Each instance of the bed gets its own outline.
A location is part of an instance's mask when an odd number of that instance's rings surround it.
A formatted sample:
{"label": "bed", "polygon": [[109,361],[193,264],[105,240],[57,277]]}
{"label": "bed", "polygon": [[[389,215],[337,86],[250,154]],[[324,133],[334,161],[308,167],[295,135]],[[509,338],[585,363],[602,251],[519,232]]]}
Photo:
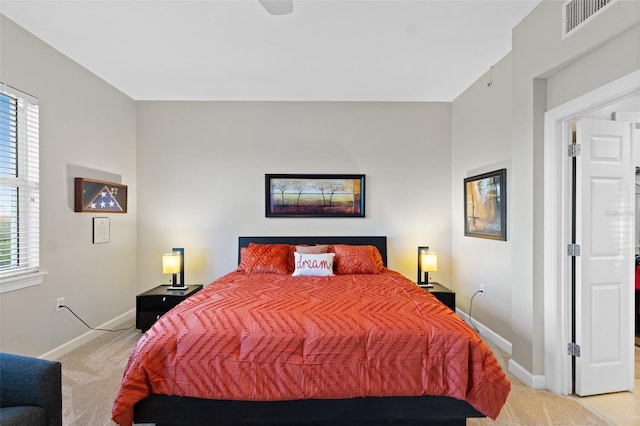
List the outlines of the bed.
{"label": "bed", "polygon": [[[162,425],[290,424],[358,425],[395,424],[464,425],[471,416],[496,418],[510,391],[510,384],[488,346],[457,316],[430,294],[386,266],[386,237],[239,237],[238,270],[225,275],[166,314],[143,335],[131,355],[111,414],[116,424],[151,423]],[[291,276],[291,267],[296,273],[320,259],[333,258],[335,265],[316,264],[335,272],[335,276]],[[260,250],[273,249],[281,256],[287,245],[287,273],[268,262],[251,262],[266,257]],[[292,253],[319,246],[328,246],[329,255]],[[228,323],[230,318],[242,317],[242,324]]]}

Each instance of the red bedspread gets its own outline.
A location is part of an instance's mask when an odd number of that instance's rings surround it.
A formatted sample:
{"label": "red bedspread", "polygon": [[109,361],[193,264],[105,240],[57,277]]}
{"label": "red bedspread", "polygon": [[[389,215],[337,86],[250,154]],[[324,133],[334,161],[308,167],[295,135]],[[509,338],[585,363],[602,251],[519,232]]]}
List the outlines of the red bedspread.
{"label": "red bedspread", "polygon": [[285,400],[309,398],[329,399],[374,396],[444,395],[464,400],[489,417],[496,418],[505,402],[511,385],[488,346],[455,314],[429,294],[396,272],[385,269],[382,273],[369,275],[339,275],[332,277],[292,277],[288,275],[229,273],[179,305],[155,323],[142,337],[130,357],[112,412],[113,420],[122,425],[131,425],[135,403],[153,393],[227,400]]}

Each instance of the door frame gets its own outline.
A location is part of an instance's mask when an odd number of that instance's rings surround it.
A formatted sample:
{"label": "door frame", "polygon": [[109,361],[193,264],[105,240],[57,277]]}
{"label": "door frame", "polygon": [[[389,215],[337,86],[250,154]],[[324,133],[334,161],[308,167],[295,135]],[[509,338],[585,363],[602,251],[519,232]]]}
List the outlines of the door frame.
{"label": "door frame", "polygon": [[546,112],[544,122],[544,258],[544,331],[545,353],[545,386],[549,391],[559,394],[570,394],[572,390],[572,377],[571,358],[567,353],[567,346],[571,339],[571,295],[565,283],[570,272],[566,250],[569,242],[569,207],[570,175],[569,164],[566,160],[570,134],[567,125],[571,119],[576,118],[640,93],[640,69]]}

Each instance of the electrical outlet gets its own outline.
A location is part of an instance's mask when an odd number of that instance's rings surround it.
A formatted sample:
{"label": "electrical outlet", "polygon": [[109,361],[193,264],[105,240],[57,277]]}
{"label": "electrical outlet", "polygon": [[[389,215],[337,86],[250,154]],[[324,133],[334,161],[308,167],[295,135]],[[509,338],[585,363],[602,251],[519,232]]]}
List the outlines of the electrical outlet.
{"label": "electrical outlet", "polygon": [[64,297],[61,297],[56,299],[56,311],[58,311],[62,310],[62,306],[65,304],[64,301]]}
{"label": "electrical outlet", "polygon": [[484,284],[480,284],[480,291],[483,293],[481,294],[485,294],[485,286]]}

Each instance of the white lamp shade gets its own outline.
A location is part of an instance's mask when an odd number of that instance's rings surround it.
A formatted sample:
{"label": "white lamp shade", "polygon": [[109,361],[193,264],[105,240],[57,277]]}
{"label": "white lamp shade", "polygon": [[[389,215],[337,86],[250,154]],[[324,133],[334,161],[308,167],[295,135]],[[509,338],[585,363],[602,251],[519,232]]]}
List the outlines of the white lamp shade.
{"label": "white lamp shade", "polygon": [[437,271],[437,253],[433,252],[422,253],[421,260],[421,268],[423,272],[433,272]]}
{"label": "white lamp shade", "polygon": [[176,253],[169,254],[164,254],[162,263],[163,265],[163,274],[176,274],[181,272],[180,267],[181,269],[181,258],[180,254]]}

